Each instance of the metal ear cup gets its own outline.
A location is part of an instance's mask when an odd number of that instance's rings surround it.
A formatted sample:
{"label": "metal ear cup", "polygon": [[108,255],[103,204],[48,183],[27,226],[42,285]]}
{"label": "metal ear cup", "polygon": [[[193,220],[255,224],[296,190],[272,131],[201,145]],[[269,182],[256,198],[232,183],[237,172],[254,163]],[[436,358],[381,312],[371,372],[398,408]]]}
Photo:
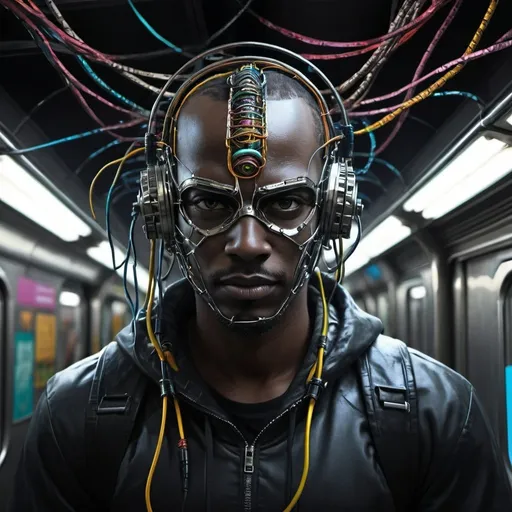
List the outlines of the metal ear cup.
{"label": "metal ear cup", "polygon": [[328,181],[325,193],[324,204],[325,212],[323,230],[326,240],[339,239],[340,236],[349,239],[353,220],[362,213],[362,202],[356,198],[358,189],[355,174],[351,166],[343,161],[335,161],[330,168]]}
{"label": "metal ear cup", "polygon": [[137,201],[143,221],[143,227],[146,237],[151,240],[162,238],[168,244],[174,239],[174,231],[175,215],[170,187],[171,180],[169,174],[169,168],[166,162],[160,161],[155,165],[149,165],[147,169],[141,172],[140,179],[140,188]]}

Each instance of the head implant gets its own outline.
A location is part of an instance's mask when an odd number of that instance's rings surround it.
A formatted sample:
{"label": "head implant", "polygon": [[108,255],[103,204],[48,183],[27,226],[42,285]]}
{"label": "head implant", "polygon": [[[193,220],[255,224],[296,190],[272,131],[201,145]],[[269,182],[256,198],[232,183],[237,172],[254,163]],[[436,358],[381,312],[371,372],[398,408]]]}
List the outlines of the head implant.
{"label": "head implant", "polygon": [[227,161],[228,169],[234,176],[244,179],[253,178],[259,174],[266,162],[267,140],[266,109],[266,82],[264,74],[253,63],[242,67],[229,76],[228,81],[230,88],[228,107],[227,132],[226,143],[228,150]]}

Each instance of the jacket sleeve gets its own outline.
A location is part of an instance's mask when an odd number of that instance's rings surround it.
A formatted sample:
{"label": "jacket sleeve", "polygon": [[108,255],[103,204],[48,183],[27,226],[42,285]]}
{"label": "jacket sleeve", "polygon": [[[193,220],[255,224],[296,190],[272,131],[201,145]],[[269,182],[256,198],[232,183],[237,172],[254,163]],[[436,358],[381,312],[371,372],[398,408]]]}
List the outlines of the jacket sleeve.
{"label": "jacket sleeve", "polygon": [[432,463],[424,481],[418,512],[503,512],[512,511],[512,491],[510,481],[506,471],[504,461],[486,417],[472,387],[465,423],[458,436],[453,439],[442,457]]}
{"label": "jacket sleeve", "polygon": [[91,503],[89,498],[80,485],[70,464],[66,459],[59,443],[60,432],[56,430],[51,409],[51,402],[48,398],[48,389],[46,389],[39,401],[31,421],[15,477],[10,507],[10,512],[78,512],[95,510]]}

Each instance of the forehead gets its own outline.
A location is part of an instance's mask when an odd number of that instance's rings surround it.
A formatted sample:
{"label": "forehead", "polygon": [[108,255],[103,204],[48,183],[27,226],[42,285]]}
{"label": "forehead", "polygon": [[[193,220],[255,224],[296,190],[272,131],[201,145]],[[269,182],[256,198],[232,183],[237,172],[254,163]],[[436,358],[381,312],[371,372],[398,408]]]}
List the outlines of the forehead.
{"label": "forehead", "polygon": [[[312,155],[318,147],[318,135],[315,130],[313,113],[307,103],[299,98],[279,100],[267,100],[267,164],[256,180],[260,186],[279,182],[290,178],[307,175],[316,182],[319,176],[321,164],[320,156],[314,159],[308,173],[308,165]],[[227,101],[218,100],[205,95],[199,95],[191,98],[182,108],[178,122],[177,143],[176,152],[179,160],[178,169],[178,178],[180,182],[189,177],[192,172],[197,176],[214,180],[222,183],[233,184],[233,178],[227,167],[226,133],[227,129]],[[242,185],[253,180],[240,180]]]}

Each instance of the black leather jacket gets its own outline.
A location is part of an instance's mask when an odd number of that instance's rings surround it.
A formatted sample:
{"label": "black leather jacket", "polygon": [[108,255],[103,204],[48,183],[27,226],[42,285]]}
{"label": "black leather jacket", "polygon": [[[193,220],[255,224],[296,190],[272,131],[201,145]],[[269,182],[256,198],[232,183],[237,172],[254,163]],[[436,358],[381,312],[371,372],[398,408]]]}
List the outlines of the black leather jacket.
{"label": "black leather jacket", "polygon": [[[304,425],[306,413],[305,386],[306,377],[316,357],[311,349],[286,395],[280,416],[260,434],[255,444],[253,474],[243,473],[245,443],[188,363],[179,327],[193,302],[190,286],[183,281],[167,290],[164,300],[166,338],[172,342],[180,369],[176,383],[189,445],[190,486],[186,506],[187,511],[222,511],[281,512],[285,507],[298,486],[303,466]],[[338,287],[330,311],[330,323],[323,378],[329,383],[316,404],[311,433],[311,458],[308,480],[297,509],[301,512],[344,511],[396,512],[392,495],[376,457],[354,362],[374,343],[384,347],[387,342],[379,320],[361,311],[343,288]],[[411,495],[415,497],[409,512],[511,512],[512,493],[502,457],[470,383],[453,371],[421,353],[411,351],[418,396],[420,449],[417,473]],[[98,355],[86,359],[59,373],[50,380],[34,415],[15,482],[12,509],[17,512],[54,512],[99,510],[90,488],[94,476],[85,474],[84,414]],[[158,361],[150,346],[141,322],[135,342],[128,326],[116,338],[120,362],[116,376],[124,372],[123,355],[128,355],[151,381],[121,465],[110,511],[145,511],[144,489],[160,426],[162,406],[157,383],[160,378]],[[164,443],[152,486],[152,505],[155,512],[181,510],[182,494],[176,446],[178,435],[174,411],[170,406]],[[309,296],[315,319],[314,340],[321,328],[321,306],[315,284],[310,284]]]}

